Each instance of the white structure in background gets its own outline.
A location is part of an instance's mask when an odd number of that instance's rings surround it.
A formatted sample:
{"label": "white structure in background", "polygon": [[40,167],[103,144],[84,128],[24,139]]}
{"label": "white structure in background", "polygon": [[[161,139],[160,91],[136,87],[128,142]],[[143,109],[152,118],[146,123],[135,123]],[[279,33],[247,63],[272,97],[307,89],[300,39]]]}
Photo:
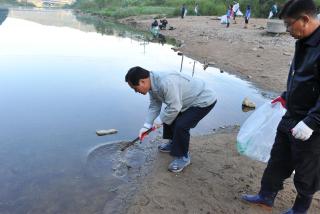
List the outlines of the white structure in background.
{"label": "white structure in background", "polygon": [[269,33],[285,33],[286,31],[286,27],[283,20],[277,19],[268,19],[267,24],[266,31]]}

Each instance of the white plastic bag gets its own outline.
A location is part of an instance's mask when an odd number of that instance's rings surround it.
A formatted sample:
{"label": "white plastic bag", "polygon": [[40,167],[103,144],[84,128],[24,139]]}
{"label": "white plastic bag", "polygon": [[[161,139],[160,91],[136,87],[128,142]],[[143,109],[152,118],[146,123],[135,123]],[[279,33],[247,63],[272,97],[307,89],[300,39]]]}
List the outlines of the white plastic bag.
{"label": "white plastic bag", "polygon": [[243,14],[239,9],[236,13],[237,16],[243,16]]}
{"label": "white plastic bag", "polygon": [[227,24],[228,20],[227,19],[227,15],[224,15],[218,18],[220,18],[220,23],[223,24]]}
{"label": "white plastic bag", "polygon": [[273,12],[271,10],[268,17],[268,19],[271,19],[273,16]]}
{"label": "white plastic bag", "polygon": [[266,162],[270,159],[270,152],[274,142],[276,133],[277,127],[282,117],[285,113],[286,109],[282,107],[281,103],[279,102],[272,104],[269,101],[260,107],[251,114],[244,123],[241,127],[237,137],[237,149],[240,154],[243,154],[255,160]]}

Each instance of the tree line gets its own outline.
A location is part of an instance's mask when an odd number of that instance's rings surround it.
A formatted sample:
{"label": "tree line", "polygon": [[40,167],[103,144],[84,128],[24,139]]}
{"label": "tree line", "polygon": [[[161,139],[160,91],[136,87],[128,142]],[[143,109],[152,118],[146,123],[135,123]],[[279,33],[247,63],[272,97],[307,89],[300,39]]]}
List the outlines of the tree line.
{"label": "tree line", "polygon": [[[117,17],[117,11],[124,14],[118,16],[124,16],[144,14],[148,14],[157,13],[157,9],[160,14],[165,14],[170,17],[171,16],[176,16],[180,13],[180,9],[183,3],[188,9],[188,14],[193,16],[195,4],[198,3],[201,15],[205,15],[212,16],[212,15],[219,16],[225,14],[228,5],[235,3],[233,0],[79,0],[72,6],[75,8],[86,11],[100,13],[101,15],[112,16],[112,14]],[[244,12],[247,5],[250,5],[252,9],[252,16],[257,17],[266,18],[268,15],[271,7],[275,2],[281,10],[282,5],[287,1],[285,0],[239,0],[241,11]],[[320,4],[320,0],[315,0],[318,6]]]}

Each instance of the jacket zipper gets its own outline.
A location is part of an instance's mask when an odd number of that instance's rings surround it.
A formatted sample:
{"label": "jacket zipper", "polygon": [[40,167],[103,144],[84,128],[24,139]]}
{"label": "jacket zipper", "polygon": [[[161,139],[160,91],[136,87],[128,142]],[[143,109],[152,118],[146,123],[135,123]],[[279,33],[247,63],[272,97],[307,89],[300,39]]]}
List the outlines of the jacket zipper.
{"label": "jacket zipper", "polygon": [[295,66],[293,64],[293,67],[291,75],[291,79],[289,84],[289,88],[287,97],[288,97],[287,103],[287,107],[290,113],[290,108],[289,110],[290,104],[290,98],[292,90],[293,81],[294,81],[295,70]]}

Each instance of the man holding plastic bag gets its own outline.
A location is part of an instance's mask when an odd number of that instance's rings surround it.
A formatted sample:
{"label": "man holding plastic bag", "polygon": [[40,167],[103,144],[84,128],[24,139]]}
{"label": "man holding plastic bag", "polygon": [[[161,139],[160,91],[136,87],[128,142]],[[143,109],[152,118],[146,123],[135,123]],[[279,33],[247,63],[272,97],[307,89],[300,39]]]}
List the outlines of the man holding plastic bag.
{"label": "man holding plastic bag", "polygon": [[297,196],[292,208],[284,214],[306,214],[311,204],[314,193],[320,189],[320,26],[320,22],[316,17],[316,6],[313,0],[289,0],[285,5],[279,16],[284,22],[291,36],[297,39],[295,53],[289,73],[287,85],[287,91],[271,102],[280,102],[287,108],[287,112],[283,117],[278,126],[274,144],[271,151],[271,156],[262,178],[261,183],[261,189],[257,195],[243,195],[242,199],[249,203],[262,205],[269,208],[273,206],[275,198],[279,190],[283,189],[283,183],[295,170],[294,182],[297,192]]}

